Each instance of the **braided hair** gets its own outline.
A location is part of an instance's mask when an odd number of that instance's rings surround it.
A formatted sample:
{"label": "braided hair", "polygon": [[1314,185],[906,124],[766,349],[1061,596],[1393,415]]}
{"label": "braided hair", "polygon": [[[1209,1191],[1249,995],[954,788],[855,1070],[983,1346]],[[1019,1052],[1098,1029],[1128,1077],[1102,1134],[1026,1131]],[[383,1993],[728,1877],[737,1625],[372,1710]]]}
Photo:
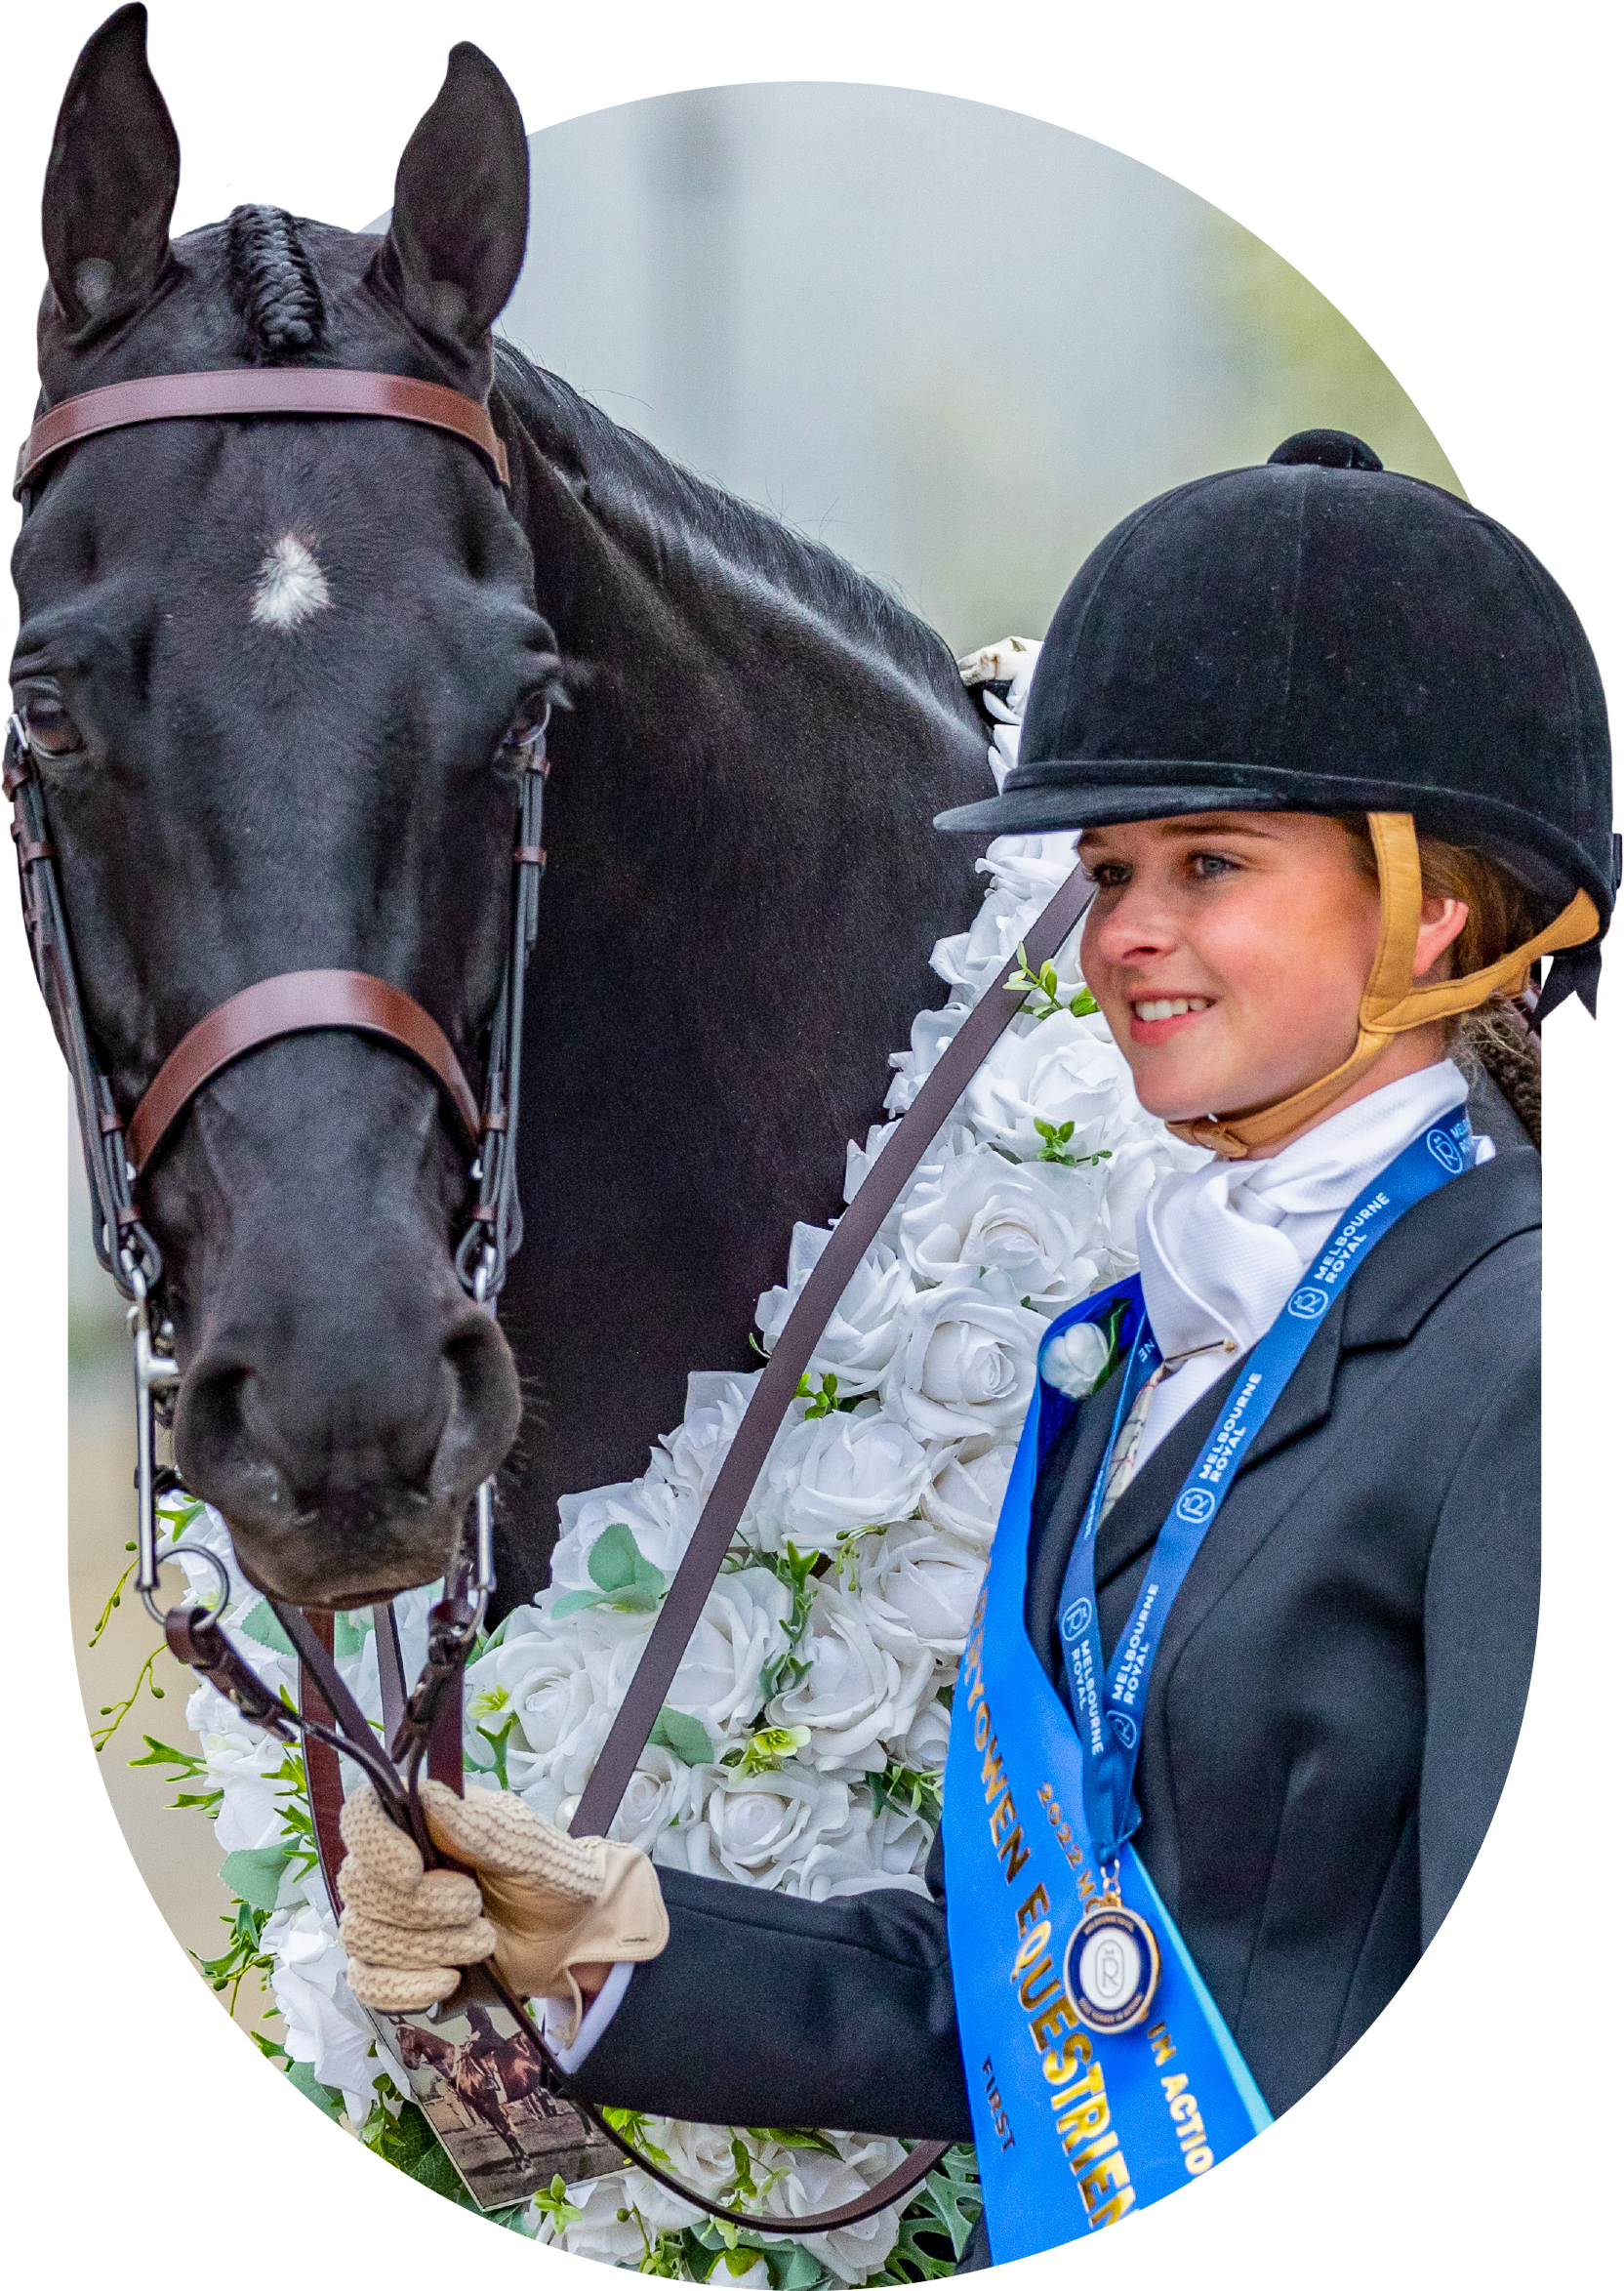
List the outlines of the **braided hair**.
{"label": "braided hair", "polygon": [[276,207],[242,205],[233,210],[226,222],[227,277],[232,303],[245,322],[251,351],[265,358],[293,357],[320,347],[325,313],[318,281],[292,216]]}

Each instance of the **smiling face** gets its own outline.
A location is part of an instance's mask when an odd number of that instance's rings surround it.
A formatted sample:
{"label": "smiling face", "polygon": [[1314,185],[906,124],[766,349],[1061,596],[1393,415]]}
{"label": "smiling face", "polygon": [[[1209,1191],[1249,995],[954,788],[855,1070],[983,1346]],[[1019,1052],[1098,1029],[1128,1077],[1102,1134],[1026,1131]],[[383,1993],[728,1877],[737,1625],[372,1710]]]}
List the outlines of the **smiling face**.
{"label": "smiling face", "polygon": [[[1083,927],[1082,972],[1133,1072],[1137,1093],[1147,1110],[1168,1121],[1234,1115],[1279,1102],[1336,1069],[1355,1047],[1360,997],[1375,957],[1381,901],[1347,831],[1336,820],[1308,814],[1233,812],[1148,821],[1083,831],[1077,847],[1098,887]],[[1429,1026],[1396,1038],[1378,1061],[1318,1120],[1441,1055],[1441,1032]],[[1415,975],[1423,976],[1461,928],[1466,911],[1459,901],[1425,901]]]}

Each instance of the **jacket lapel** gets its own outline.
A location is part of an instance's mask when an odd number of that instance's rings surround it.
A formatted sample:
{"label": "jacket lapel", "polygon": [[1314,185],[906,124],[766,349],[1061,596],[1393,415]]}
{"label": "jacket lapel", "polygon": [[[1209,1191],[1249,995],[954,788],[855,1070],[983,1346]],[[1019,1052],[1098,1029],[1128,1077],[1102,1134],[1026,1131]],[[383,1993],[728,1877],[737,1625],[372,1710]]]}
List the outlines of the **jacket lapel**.
{"label": "jacket lapel", "polygon": [[[1405,1212],[1329,1311],[1280,1399],[1251,1443],[1237,1479],[1255,1472],[1268,1458],[1329,1416],[1340,1359],[1347,1352],[1405,1343],[1439,1301],[1477,1262],[1505,1241],[1540,1223],[1539,1159],[1531,1150],[1513,1150],[1455,1180]],[[1108,1441],[1117,1386],[1116,1380],[1082,1409],[1046,1468],[1034,1504],[1026,1607],[1028,1635],[1051,1678],[1059,1680],[1053,1629],[1071,1550]],[[1102,1590],[1148,1552],[1233,1386],[1243,1361],[1177,1423],[1114,1507],[1101,1530],[1096,1559],[1096,1584]]]}

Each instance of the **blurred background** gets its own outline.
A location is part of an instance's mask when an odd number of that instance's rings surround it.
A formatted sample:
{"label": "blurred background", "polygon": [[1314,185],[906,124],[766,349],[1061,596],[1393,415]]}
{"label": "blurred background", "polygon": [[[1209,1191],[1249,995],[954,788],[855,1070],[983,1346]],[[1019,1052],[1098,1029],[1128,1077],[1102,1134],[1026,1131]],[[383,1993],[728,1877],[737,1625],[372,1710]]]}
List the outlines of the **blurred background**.
{"label": "blurred background", "polygon": [[[1144,498],[1205,471],[1262,460],[1294,430],[1334,426],[1362,435],[1388,466],[1460,491],[1440,445],[1382,361],[1302,276],[1210,205],[1116,151],[1006,110],[904,90],[785,83],[692,92],[598,112],[534,136],[530,257],[502,327],[527,353],[690,469],[761,505],[879,579],[961,652],[1009,634],[1041,635],[1064,586],[1098,538]],[[135,1600],[121,1600],[95,1649],[87,1645],[133,1534],[133,1415],[123,1313],[90,1248],[88,1190],[75,1153],[70,1248],[70,1520],[73,1614],[87,1723],[104,1730],[158,1638]],[[177,1788],[163,1768],[128,1765],[148,1734],[183,1749],[189,1678],[162,1652],[102,1753],[103,1777],[138,1863],[182,1943],[210,1957],[225,1944],[214,1837],[203,1816],[169,1810]],[[245,1983],[237,2017],[257,2021],[267,2001]]]}

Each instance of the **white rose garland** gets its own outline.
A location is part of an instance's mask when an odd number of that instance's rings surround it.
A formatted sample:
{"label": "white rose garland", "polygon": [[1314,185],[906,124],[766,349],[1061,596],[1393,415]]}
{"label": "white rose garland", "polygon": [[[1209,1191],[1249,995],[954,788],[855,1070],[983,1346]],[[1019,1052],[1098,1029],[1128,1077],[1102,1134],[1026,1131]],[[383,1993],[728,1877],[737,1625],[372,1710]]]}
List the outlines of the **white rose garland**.
{"label": "white rose garland", "polygon": [[[1136,1105],[1125,1064],[1081,985],[1074,932],[943,1129],[846,1289],[787,1420],[613,1828],[666,1865],[819,1901],[886,1885],[922,1892],[946,1760],[953,1680],[1035,1379],[1037,1345],[1056,1313],[1132,1267],[1134,1212],[1157,1170],[1198,1160]],[[694,1373],[682,1424],[661,1438],[641,1478],[564,1498],[549,1588],[508,1618],[467,1673],[467,1750],[470,1775],[516,1789],[546,1819],[568,1821],[756,1382],[754,1375]],[[206,1686],[187,1706],[212,1784],[227,1877],[253,1871],[275,1892],[261,1939],[296,2071],[336,2092],[357,2127],[396,2080],[348,1992],[334,1923],[303,1838],[287,1756]],[[977,865],[992,880],[971,929],[938,943],[932,964],[950,988],[946,1007],[920,1013],[893,1067],[884,1122],[846,1149],[848,1202],[978,996],[1011,973],[1026,930],[1074,863],[1068,837],[1002,838]],[[760,2211],[764,2230],[856,2195],[901,2160],[900,2143],[846,2135],[750,2132],[647,2119],[638,2135],[696,2187]],[[577,2255],[661,2272],[705,2272],[719,2246],[698,2213],[630,2169],[538,2199],[517,2226]],[[811,2261],[731,2252],[727,2284],[859,2284],[885,2269],[900,2230],[898,2210],[806,2244]],[[228,1618],[270,1685],[292,1687],[294,1666],[263,1603],[235,1572]],[[784,1284],[761,1296],[756,1325],[769,1351],[830,1235],[796,1225]],[[1001,785],[1036,646],[1009,640],[985,656],[1015,678],[992,756]],[[372,1638],[341,1619],[340,1665],[369,1714],[380,1709]],[[402,1603],[408,1671],[420,1660],[428,1589]],[[230,1561],[224,1528],[206,1514],[187,1530]]]}

